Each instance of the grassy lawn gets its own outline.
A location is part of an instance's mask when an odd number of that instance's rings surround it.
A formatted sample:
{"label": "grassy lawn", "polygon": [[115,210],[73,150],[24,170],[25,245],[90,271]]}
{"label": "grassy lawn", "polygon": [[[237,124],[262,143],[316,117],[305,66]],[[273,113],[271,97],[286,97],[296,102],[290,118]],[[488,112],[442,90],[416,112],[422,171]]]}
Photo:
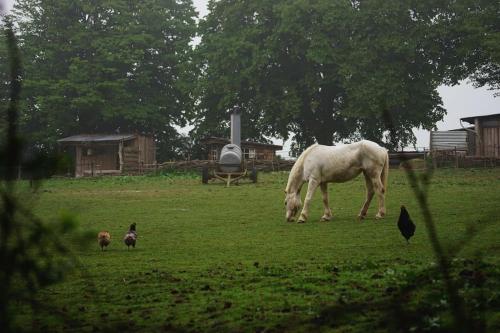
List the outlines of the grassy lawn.
{"label": "grassy lawn", "polygon": [[[437,330],[448,321],[447,301],[438,275],[432,273],[435,260],[417,203],[404,173],[399,170],[390,170],[387,200],[387,218],[375,221],[376,201],[372,203],[368,219],[360,222],[356,217],[365,196],[362,177],[344,184],[330,184],[329,190],[334,219],[330,222],[319,222],[322,212],[320,193],[316,193],[307,224],[286,223],[284,218],[283,195],[288,173],[260,174],[258,184],[244,184],[227,188],[221,183],[202,185],[198,175],[112,178],[46,181],[33,204],[38,215],[49,221],[66,210],[75,214],[83,230],[108,230],[113,240],[106,251],[101,252],[96,241],[84,250],[75,250],[84,269],[71,274],[65,282],[44,290],[39,297],[49,310],[25,322],[26,329],[70,331],[163,331],[194,332],[317,331],[352,332],[397,330],[396,326],[415,331]],[[478,304],[490,330],[500,329],[499,261],[500,257],[500,169],[479,170],[439,170],[433,175],[429,198],[440,239],[448,248],[462,241],[469,225],[480,231],[455,255],[453,275],[471,309]],[[408,246],[396,227],[400,204],[407,207],[417,227],[415,235]],[[138,240],[136,249],[128,251],[121,239],[132,222],[137,223]],[[490,291],[479,304],[475,298],[484,287]]]}

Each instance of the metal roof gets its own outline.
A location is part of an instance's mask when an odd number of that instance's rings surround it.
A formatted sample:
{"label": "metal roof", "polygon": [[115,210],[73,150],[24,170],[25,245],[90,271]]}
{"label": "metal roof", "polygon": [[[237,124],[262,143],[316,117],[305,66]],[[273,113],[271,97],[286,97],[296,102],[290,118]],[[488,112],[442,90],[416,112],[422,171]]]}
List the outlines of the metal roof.
{"label": "metal roof", "polygon": [[447,130],[450,131],[454,132],[458,131],[461,131],[474,130],[475,127],[473,126],[467,126],[469,127],[465,127],[454,129]]}
{"label": "metal roof", "polygon": [[104,142],[115,142],[126,141],[134,139],[137,136],[133,134],[83,134],[79,135],[76,135],[57,140],[60,143],[86,143],[91,142],[95,143]]}
{"label": "metal roof", "polygon": [[[241,140],[241,145],[259,146],[264,147],[272,148],[276,150],[282,150],[284,146],[265,143],[256,142],[245,140]],[[205,145],[206,144],[215,143],[226,144],[230,143],[230,140],[225,138],[213,137],[207,137],[201,140]]]}
{"label": "metal roof", "polygon": [[473,124],[476,118],[500,118],[500,113],[498,113],[496,114],[485,115],[477,116],[466,117],[459,119],[462,121],[464,121]]}

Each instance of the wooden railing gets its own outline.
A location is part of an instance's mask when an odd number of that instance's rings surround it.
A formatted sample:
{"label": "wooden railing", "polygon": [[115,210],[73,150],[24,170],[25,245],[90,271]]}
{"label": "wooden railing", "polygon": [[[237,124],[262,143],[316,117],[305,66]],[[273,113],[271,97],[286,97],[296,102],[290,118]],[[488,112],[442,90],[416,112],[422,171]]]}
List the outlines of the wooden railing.
{"label": "wooden railing", "polygon": [[[216,161],[210,160],[186,160],[184,161],[177,161],[165,162],[158,165],[158,169],[163,170],[193,171],[201,171],[204,167],[213,168],[217,167]],[[254,168],[259,171],[283,171],[290,170],[295,162],[294,160],[277,160],[249,160],[245,161],[245,165],[247,169],[252,169]]]}

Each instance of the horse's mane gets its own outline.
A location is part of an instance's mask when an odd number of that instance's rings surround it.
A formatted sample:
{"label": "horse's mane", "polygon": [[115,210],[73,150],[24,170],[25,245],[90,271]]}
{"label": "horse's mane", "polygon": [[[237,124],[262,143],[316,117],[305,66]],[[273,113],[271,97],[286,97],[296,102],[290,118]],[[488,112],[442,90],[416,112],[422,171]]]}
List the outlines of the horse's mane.
{"label": "horse's mane", "polygon": [[303,176],[303,169],[304,161],[306,157],[312,149],[318,145],[319,144],[315,143],[302,152],[298,159],[297,160],[294,164],[290,172],[290,173],[285,191],[287,194],[292,184],[298,183],[301,183],[301,180],[298,178]]}

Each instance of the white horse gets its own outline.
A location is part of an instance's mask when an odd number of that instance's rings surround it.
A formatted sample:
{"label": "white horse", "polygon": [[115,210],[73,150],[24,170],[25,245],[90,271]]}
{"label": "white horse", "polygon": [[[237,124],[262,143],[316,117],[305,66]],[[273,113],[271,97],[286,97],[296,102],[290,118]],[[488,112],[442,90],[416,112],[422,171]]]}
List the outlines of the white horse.
{"label": "white horse", "polygon": [[310,202],[316,189],[319,185],[323,195],[324,213],[320,221],[329,221],[332,217],[332,213],[329,207],[328,198],[327,183],[332,182],[340,183],[350,180],[363,173],[366,181],[366,199],[358,216],[361,220],[365,217],[371,201],[376,192],[378,198],[379,208],[375,218],[382,218],[385,214],[385,195],[387,187],[389,157],[386,149],[371,141],[365,140],[356,143],[340,146],[327,146],[315,144],[306,149],[299,157],[290,172],[285,192],[286,220],[292,222],[301,205],[301,199],[300,192],[303,184],[308,181],[308,187],[302,211],[298,220],[299,224],[305,222],[308,218]]}

